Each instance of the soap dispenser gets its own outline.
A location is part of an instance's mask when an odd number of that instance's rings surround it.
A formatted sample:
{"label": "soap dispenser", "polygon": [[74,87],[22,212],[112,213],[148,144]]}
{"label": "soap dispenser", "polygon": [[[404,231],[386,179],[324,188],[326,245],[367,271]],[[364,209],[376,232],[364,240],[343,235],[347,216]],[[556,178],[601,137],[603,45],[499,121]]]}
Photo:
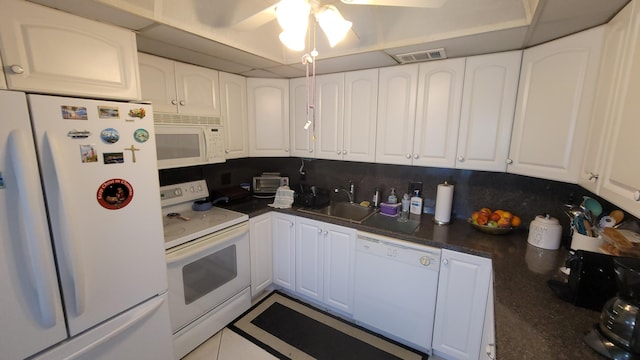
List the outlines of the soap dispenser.
{"label": "soap dispenser", "polygon": [[388,199],[387,203],[391,204],[395,204],[398,202],[397,197],[395,193],[395,188],[391,188],[391,192],[389,196],[388,195]]}
{"label": "soap dispenser", "polygon": [[415,190],[415,193],[413,197],[411,197],[410,202],[410,210],[409,210],[411,214],[416,214],[418,215],[422,213],[423,209],[423,200],[419,195],[419,190]]}

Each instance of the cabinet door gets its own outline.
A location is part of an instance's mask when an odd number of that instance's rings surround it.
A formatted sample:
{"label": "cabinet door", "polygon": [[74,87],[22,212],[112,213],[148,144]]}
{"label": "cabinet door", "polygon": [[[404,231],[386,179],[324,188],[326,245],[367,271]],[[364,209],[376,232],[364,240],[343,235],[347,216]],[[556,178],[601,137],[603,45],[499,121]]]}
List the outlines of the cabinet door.
{"label": "cabinet door", "polygon": [[177,88],[176,90],[178,99],[178,110],[179,114],[219,117],[221,112],[220,111],[219,79],[218,71],[185,63],[175,62],[175,73]]}
{"label": "cabinet door", "polygon": [[507,172],[572,183],[577,183],[582,162],[590,117],[591,106],[595,90],[602,41],[603,27],[599,27],[524,50],[515,116],[510,149],[510,162]]}
{"label": "cabinet door", "polygon": [[434,354],[447,358],[464,359],[478,359],[481,347],[484,321],[491,276],[491,260],[489,259],[443,249],[442,253],[437,295],[433,342]]}
{"label": "cabinet door", "polygon": [[248,157],[249,153],[248,146],[247,100],[246,78],[238,75],[221,72],[219,73],[220,87],[221,119],[224,125],[225,147],[225,155],[226,159],[241,158]]}
{"label": "cabinet door", "polygon": [[376,138],[377,104],[378,90],[378,69],[367,70],[348,72],[345,75],[343,141],[343,160],[366,162],[374,162],[375,158]]}
{"label": "cabinet door", "polygon": [[323,223],[305,218],[297,217],[296,222],[296,285],[295,289],[297,293],[318,301],[323,301],[323,285],[322,281],[323,271],[323,265],[322,261],[323,257]]}
{"label": "cabinet door", "polygon": [[637,100],[640,93],[640,63],[640,7],[636,1],[632,16],[632,25],[626,45],[627,49],[625,56],[621,79],[621,91],[616,95],[619,100],[618,112],[615,116],[606,159],[606,165],[600,191],[601,196],[637,217],[640,217],[640,164],[637,159],[638,149],[638,135],[640,131],[640,101]]}
{"label": "cabinet door", "polygon": [[273,243],[272,238],[273,234],[272,219],[272,213],[270,212],[253,218],[249,219],[250,233],[251,278],[251,295],[253,299],[262,292],[267,287],[273,282]]}
{"label": "cabinet door", "polygon": [[316,129],[316,157],[326,159],[342,160],[343,156],[343,126],[344,104],[344,73],[317,76],[316,81],[316,121],[315,125]]}
{"label": "cabinet door", "polygon": [[447,60],[422,63],[419,67],[419,76],[417,96],[417,104],[415,128],[413,144],[413,164],[416,165],[454,168],[455,160],[462,95],[465,66],[465,58]]}
{"label": "cabinet door", "polygon": [[605,26],[602,54],[604,55],[601,60],[598,77],[597,90],[594,100],[586,147],[581,171],[578,180],[579,185],[594,193],[598,193],[601,182],[602,171],[606,148],[606,139],[611,135],[612,119],[615,115],[616,107],[619,103],[616,101],[620,88],[620,74],[622,69],[623,57],[626,46],[625,42],[629,29],[631,18],[632,4],[629,4]]}
{"label": "cabinet door", "polygon": [[3,18],[0,24],[0,49],[2,54],[7,84],[9,89],[76,96],[130,100],[137,100],[141,99],[135,35],[132,31],[83,18],[25,1],[4,1],[0,6],[0,12]]}
{"label": "cabinet door", "polygon": [[289,81],[285,79],[269,79],[247,78],[248,91],[249,149],[251,157],[272,156],[289,156]]}
{"label": "cabinet door", "polygon": [[379,69],[379,85],[376,153],[375,162],[380,163],[387,163],[401,165],[411,165],[413,156],[413,135],[415,124],[417,83],[418,75],[418,64],[412,64],[383,68]]}
{"label": "cabinet door", "polygon": [[522,53],[521,50],[503,53],[477,56],[467,58],[465,76],[462,107],[455,168],[467,169],[506,172],[509,151]]}
{"label": "cabinet door", "polygon": [[177,101],[175,77],[174,61],[159,57],[139,52],[138,57],[142,95],[142,99],[146,101],[151,101],[154,112],[177,113]]}
{"label": "cabinet door", "polygon": [[[314,115],[314,110],[309,108],[308,104],[311,100],[306,78],[296,78],[289,81],[290,108],[289,113],[291,117],[290,121],[291,147],[291,155],[299,157],[311,158],[315,157],[315,143],[314,138],[316,131],[316,124],[313,123]],[[308,121],[313,121],[308,127],[306,125]],[[309,80],[309,87],[311,83]]]}
{"label": "cabinet door", "polygon": [[324,296],[324,304],[348,314],[353,313],[354,296],[355,262],[356,230],[335,225],[325,224],[324,239],[324,272],[323,276]]}
{"label": "cabinet door", "polygon": [[273,247],[273,283],[289,290],[295,290],[295,216],[278,213],[272,213]]}

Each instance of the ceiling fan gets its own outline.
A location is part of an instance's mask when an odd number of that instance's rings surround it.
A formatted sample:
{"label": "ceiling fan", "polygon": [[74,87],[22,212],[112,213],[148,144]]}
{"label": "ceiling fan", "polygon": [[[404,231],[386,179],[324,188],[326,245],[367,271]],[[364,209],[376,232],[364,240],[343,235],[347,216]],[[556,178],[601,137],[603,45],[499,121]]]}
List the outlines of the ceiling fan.
{"label": "ceiling fan", "polygon": [[[340,0],[343,4],[350,5],[384,6],[393,7],[440,8],[447,0]],[[255,29],[263,25],[276,19],[276,9],[280,3],[279,2],[264,9],[241,20],[233,25],[233,29],[239,31],[247,31]],[[328,7],[332,7],[336,0],[328,1],[329,4],[323,4],[323,1],[317,0],[303,0],[311,6],[311,12],[316,15]]]}

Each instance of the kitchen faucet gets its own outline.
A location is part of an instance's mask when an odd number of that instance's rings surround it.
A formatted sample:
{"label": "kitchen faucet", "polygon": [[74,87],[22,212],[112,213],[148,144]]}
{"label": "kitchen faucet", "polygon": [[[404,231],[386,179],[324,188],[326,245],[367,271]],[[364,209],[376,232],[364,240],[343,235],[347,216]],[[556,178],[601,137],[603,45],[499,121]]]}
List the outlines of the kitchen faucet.
{"label": "kitchen faucet", "polygon": [[349,181],[349,188],[348,190],[345,188],[341,186],[339,188],[335,188],[333,192],[337,193],[342,190],[343,191],[346,193],[349,199],[349,203],[353,203],[354,202],[355,194],[355,186],[352,181]]}

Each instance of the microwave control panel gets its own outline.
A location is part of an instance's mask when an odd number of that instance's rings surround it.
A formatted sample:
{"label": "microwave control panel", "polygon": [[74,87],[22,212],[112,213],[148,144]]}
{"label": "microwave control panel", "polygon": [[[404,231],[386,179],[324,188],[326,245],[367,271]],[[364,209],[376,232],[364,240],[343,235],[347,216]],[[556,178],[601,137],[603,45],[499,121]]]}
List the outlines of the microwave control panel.
{"label": "microwave control panel", "polygon": [[207,151],[207,163],[221,162],[225,162],[225,148],[223,130],[221,127],[207,127],[206,132],[207,140],[207,144],[211,147]]}

